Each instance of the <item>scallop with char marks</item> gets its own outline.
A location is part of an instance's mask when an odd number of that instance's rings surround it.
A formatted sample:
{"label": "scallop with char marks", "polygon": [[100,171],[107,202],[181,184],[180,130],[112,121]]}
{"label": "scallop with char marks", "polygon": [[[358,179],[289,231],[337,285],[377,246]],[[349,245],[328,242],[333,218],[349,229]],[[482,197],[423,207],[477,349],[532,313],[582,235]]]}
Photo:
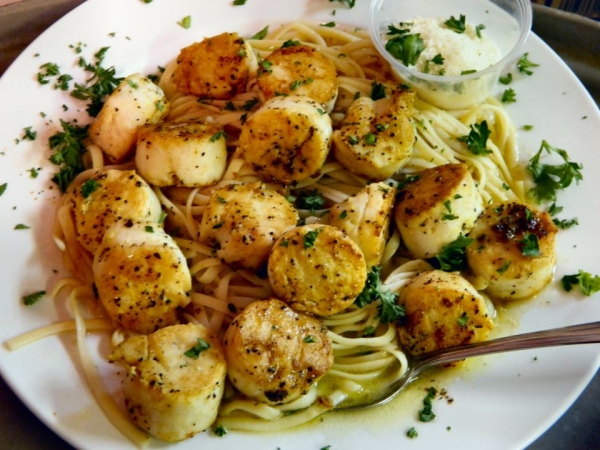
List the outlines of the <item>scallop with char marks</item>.
{"label": "scallop with char marks", "polygon": [[218,35],[206,38],[200,42],[194,43],[182,49],[177,59],[177,66],[173,74],[173,82],[182,93],[212,99],[228,100],[238,94],[245,92],[249,80],[256,75],[258,64],[256,56],[252,48],[246,40],[237,35],[239,34],[226,32]]}
{"label": "scallop with char marks", "polygon": [[468,236],[475,241],[466,248],[467,262],[472,272],[487,283],[486,291],[492,298],[507,300],[530,298],[543,289],[552,279],[556,260],[555,247],[555,236],[557,229],[548,213],[536,210],[531,206],[518,202],[506,202],[488,206],[478,220]]}
{"label": "scallop with char marks", "polygon": [[304,394],[329,370],[333,363],[332,343],[326,333],[326,327],[316,318],[295,311],[280,300],[272,298],[253,302],[233,320],[224,337],[224,343],[228,377],[234,386],[246,396],[268,404],[279,404],[291,402]]}
{"label": "scallop with char marks", "polygon": [[466,164],[447,164],[422,171],[418,175],[418,179],[408,184],[398,193],[395,211],[395,221],[404,243],[413,256],[420,259],[431,258],[437,255],[444,246],[454,241],[462,234],[466,234],[472,227],[483,208],[483,201]]}
{"label": "scallop with char marks", "polygon": [[418,274],[409,282],[401,293],[398,302],[405,307],[406,316],[399,328],[399,337],[404,348],[414,355],[418,355],[442,349],[486,340],[494,325],[492,318],[493,310],[488,309],[488,304],[473,286],[458,273],[435,270]]}
{"label": "scallop with char marks", "polygon": [[239,141],[238,152],[265,181],[274,181],[286,184],[290,184],[304,180],[318,174],[329,153],[332,130],[331,119],[318,103],[308,97],[296,95],[273,97],[260,107],[243,125]]}

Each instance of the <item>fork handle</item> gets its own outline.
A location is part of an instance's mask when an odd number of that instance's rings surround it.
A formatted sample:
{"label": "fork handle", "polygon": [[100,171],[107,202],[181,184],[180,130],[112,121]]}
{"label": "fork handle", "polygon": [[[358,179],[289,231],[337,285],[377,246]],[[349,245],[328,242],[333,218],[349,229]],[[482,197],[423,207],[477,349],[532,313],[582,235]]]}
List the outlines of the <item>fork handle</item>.
{"label": "fork handle", "polygon": [[600,322],[589,323],[521,334],[470,344],[463,346],[445,349],[414,358],[415,367],[419,372],[429,367],[452,362],[471,357],[503,352],[555,346],[583,344],[600,342]]}

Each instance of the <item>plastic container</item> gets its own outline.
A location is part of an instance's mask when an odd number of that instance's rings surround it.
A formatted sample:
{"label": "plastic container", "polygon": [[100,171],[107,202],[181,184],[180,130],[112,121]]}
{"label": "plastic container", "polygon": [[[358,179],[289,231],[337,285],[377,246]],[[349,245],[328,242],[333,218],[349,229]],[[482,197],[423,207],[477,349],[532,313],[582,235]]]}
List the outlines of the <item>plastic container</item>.
{"label": "plastic container", "polygon": [[[494,91],[499,77],[509,61],[514,61],[520,57],[520,48],[526,39],[531,28],[532,18],[532,10],[530,0],[372,0],[370,10],[371,18],[371,34],[376,47],[385,58],[402,81],[413,87],[421,98],[430,103],[444,109],[463,109],[471,107],[485,100]],[[390,25],[398,26],[399,23],[408,22],[417,17],[459,18],[462,14],[470,24],[484,24],[483,32],[499,47],[502,58],[489,67],[473,73],[451,76],[424,73],[405,65],[386,50],[386,43],[390,37],[387,33]]]}

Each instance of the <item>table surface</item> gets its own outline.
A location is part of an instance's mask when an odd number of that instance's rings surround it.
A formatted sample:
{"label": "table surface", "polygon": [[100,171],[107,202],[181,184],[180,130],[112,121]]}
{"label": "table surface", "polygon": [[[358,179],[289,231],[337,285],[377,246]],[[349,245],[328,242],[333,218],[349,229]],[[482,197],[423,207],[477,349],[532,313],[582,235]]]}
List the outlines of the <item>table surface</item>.
{"label": "table surface", "polygon": [[[544,7],[534,5],[534,17],[533,30],[555,50],[575,72],[596,101],[600,105],[600,23]],[[0,75],[27,45],[53,23],[84,0],[0,0]],[[529,446],[527,450],[590,450],[600,448],[600,373],[596,375],[577,400],[549,430]],[[46,427],[20,400],[0,377],[0,448],[29,450],[68,449],[73,448]],[[565,41],[565,36],[571,36],[571,41]]]}

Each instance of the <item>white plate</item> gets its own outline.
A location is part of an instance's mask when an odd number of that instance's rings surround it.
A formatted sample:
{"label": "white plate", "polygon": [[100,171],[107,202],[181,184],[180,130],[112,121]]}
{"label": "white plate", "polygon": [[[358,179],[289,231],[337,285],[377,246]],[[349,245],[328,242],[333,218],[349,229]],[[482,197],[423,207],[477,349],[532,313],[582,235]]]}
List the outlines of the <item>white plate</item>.
{"label": "white plate", "polygon": [[[61,91],[37,84],[36,76],[42,63],[57,62],[64,73],[79,73],[73,46],[84,43],[82,55],[89,60],[102,46],[110,46],[104,66],[115,65],[120,76],[135,72],[154,73],[158,65],[164,66],[184,45],[227,30],[248,36],[270,24],[273,28],[281,23],[300,19],[361,25],[367,22],[368,1],[359,0],[351,11],[341,3],[324,0],[295,0],[291,1],[249,0],[245,6],[232,6],[232,0],[200,2],[196,0],[158,1],[146,4],[138,0],[89,0],[48,30],[26,50],[0,80],[0,118],[0,184],[8,183],[8,188],[0,200],[0,265],[0,284],[3,288],[0,306],[0,341],[66,317],[63,303],[44,300],[31,307],[22,306],[21,296],[50,286],[62,273],[59,255],[50,238],[51,218],[58,192],[50,180],[54,168],[48,161],[47,138],[58,130],[58,117],[68,120],[84,116],[82,104]],[[323,422],[296,431],[275,435],[230,433],[221,439],[208,432],[172,447],[179,449],[318,449],[330,444],[332,449],[355,449],[408,446],[413,450],[431,448],[443,442],[446,449],[471,448],[506,449],[523,447],[536,438],[563,413],[585,386],[599,366],[599,346],[590,345],[514,353],[486,359],[478,370],[466,371],[443,385],[455,402],[436,401],[433,408],[438,417],[434,423],[418,423],[416,416],[423,394],[403,396],[388,407],[358,415],[325,415]],[[584,163],[584,181],[559,195],[559,204],[565,206],[564,217],[579,217],[580,226],[559,234],[556,279],[580,269],[600,274],[600,262],[596,253],[600,245],[600,229],[596,224],[600,201],[600,180],[591,170],[599,165],[600,114],[592,100],[566,66],[545,44],[532,34],[523,48],[539,66],[532,77],[519,77],[511,86],[517,93],[518,102],[507,106],[517,127],[532,123],[534,130],[520,133],[520,149],[527,160],[539,147],[542,139],[568,151],[573,161]],[[92,398],[84,382],[71,335],[49,338],[12,353],[0,346],[0,368],[3,376],[28,407],[56,432],[77,448],[129,449],[132,445],[111,426]],[[525,310],[515,331],[520,332],[600,320],[600,301],[573,293],[564,295],[556,283]],[[117,368],[98,361],[110,391],[118,391]],[[30,125],[37,133],[36,140],[15,142]],[[106,342],[94,337],[89,340],[100,353],[106,353]],[[186,30],[176,23],[191,14],[192,27]],[[414,425],[420,436],[410,442],[405,434]],[[41,168],[38,178],[30,178],[30,168]],[[13,230],[19,222],[31,226],[30,230]],[[164,447],[155,441],[150,447]]]}

